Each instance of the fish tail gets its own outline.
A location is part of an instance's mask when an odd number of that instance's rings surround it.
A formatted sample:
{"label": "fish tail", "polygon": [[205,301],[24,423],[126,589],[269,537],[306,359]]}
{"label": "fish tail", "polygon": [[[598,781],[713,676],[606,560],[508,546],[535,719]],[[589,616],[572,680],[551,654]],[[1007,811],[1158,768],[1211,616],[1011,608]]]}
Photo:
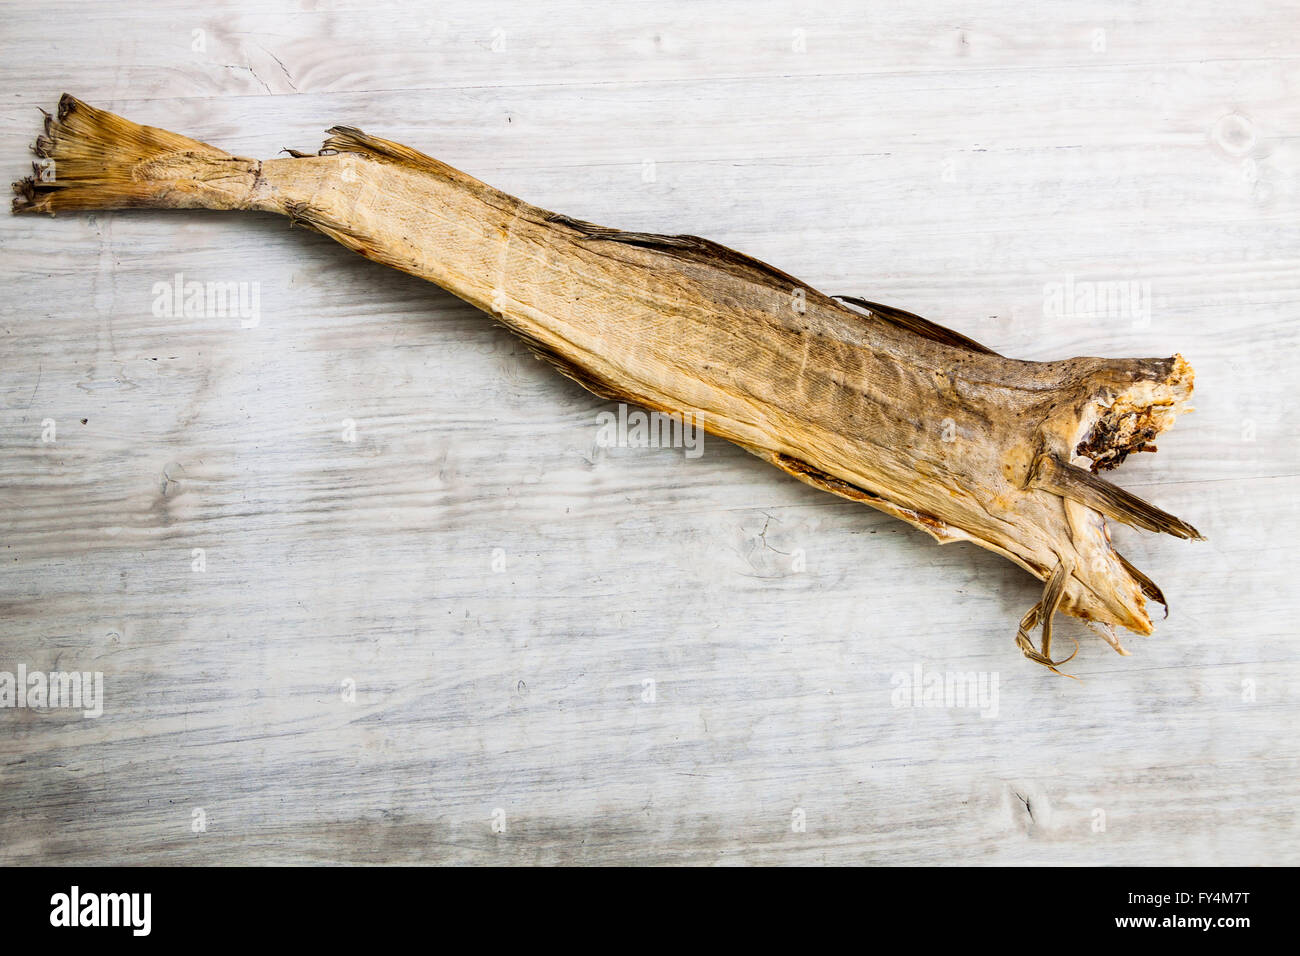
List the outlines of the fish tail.
{"label": "fish tail", "polygon": [[207,144],[164,129],[141,125],[87,104],[66,93],[61,97],[55,114],[45,113],[44,129],[33,144],[33,174],[13,184],[15,213],[121,209],[134,207],[231,208],[233,198],[252,189],[261,166],[258,161],[236,157]]}

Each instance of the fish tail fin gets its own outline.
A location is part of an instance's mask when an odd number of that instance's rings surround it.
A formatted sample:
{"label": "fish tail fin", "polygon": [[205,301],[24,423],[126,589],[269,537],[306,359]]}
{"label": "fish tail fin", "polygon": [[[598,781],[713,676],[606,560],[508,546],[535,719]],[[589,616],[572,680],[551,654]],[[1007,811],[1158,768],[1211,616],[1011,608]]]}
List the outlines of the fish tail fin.
{"label": "fish tail fin", "polygon": [[65,92],[54,114],[45,113],[44,129],[31,148],[38,158],[33,164],[33,175],[14,183],[13,213],[120,209],[136,207],[189,207],[230,208],[219,204],[246,180],[250,186],[260,165],[256,161],[237,158],[215,147],[167,130],[141,125],[87,104]]}

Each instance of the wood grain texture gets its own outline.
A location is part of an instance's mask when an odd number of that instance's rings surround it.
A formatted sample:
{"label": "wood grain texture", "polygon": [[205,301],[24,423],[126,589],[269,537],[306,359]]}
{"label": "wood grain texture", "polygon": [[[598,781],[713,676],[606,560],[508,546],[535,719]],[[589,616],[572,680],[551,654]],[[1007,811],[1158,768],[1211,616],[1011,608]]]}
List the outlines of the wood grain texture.
{"label": "wood grain texture", "polygon": [[[890,518],[800,485],[732,446],[706,440],[703,451],[599,447],[596,414],[612,407],[557,375],[485,317],[429,284],[383,269],[273,217],[158,212],[0,220],[0,669],[103,671],[105,714],[0,708],[0,861],[37,862],[1300,863],[1294,563],[1300,469],[1293,413],[1299,294],[1300,6],[1273,3],[1248,15],[1212,4],[1084,2],[1052,15],[1014,4],[932,3],[923,11],[853,5],[643,3],[603,12],[584,4],[301,5],[10,3],[0,28],[0,153],[21,176],[40,115],[65,90],[138,121],[167,126],[244,156],[318,147],[324,127],[341,122],[414,146],[541,206],[628,229],[706,234],[823,288],[900,305],[1021,358],[1184,354],[1197,369],[1197,411],[1112,478],[1195,524],[1209,540],[1195,544],[1114,529],[1121,550],[1162,584],[1173,612],[1123,660],[1074,622],[1059,624],[1057,643],[1082,642],[1074,683],[1021,660],[1011,638],[1041,586],[1002,559],[966,545],[942,547]],[[917,667],[998,677],[997,716],[962,707],[897,707],[896,684]],[[261,319],[154,314],[155,282],[255,282]],[[1150,311],[1059,314],[1049,289],[1089,281],[1133,284]]]}

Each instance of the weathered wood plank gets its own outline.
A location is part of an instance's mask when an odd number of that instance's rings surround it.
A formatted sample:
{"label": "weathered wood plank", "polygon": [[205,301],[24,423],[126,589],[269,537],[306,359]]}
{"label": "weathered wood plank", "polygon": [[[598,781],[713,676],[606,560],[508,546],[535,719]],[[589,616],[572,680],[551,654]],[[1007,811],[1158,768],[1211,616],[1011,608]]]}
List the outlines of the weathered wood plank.
{"label": "weathered wood plank", "polygon": [[[4,15],[0,149],[18,176],[39,114],[62,91],[251,156],[317,146],[323,127],[345,121],[413,145],[546,207],[628,228],[705,234],[772,262],[823,289],[895,302],[1023,358],[1184,353],[1198,370],[1198,411],[1116,479],[1199,526],[1210,540],[1193,544],[1115,531],[1126,554],[1164,587],[1174,611],[1123,660],[1072,622],[1082,683],[1053,679],[1017,656],[1011,635],[1040,585],[998,557],[965,546],[943,547],[883,515],[810,490],[720,441],[702,450],[599,448],[596,415],[610,406],[559,377],[468,305],[272,218],[152,213],[0,220],[0,621],[0,669],[103,671],[104,716],[32,708],[0,710],[0,860],[27,862],[553,862],[1298,863],[1294,541],[1300,464],[1291,418],[1299,279],[1295,4],[1273,4],[1250,19],[1214,5],[1086,3],[1052,15],[1011,4],[856,12],[855,6],[639,4],[613,14],[582,5],[446,4],[426,22],[374,4],[100,6],[12,3]],[[156,314],[156,287],[177,275],[258,289],[256,326],[235,315]],[[997,709],[897,706],[917,669],[997,677]],[[1065,284],[1122,283],[1139,307],[1058,310],[1052,298]]]}

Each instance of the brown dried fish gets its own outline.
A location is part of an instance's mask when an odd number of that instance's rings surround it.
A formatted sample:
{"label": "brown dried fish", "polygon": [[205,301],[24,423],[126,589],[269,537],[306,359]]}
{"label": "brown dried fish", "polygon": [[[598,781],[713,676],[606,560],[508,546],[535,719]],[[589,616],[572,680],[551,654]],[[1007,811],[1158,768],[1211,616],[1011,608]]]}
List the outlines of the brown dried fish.
{"label": "brown dried fish", "polygon": [[694,420],[812,486],[870,505],[922,529],[940,542],[970,541],[1005,556],[1046,583],[1041,599],[1021,620],[1016,639],[1026,657],[1052,668],[1052,617],[1057,610],[1102,626],[1107,642],[1124,654],[1111,626],[1151,633],[1145,597],[1165,603],[1159,588],[1111,547],[1105,518],[1186,538],[1200,538],[1194,528],[1097,476],[1170,426],[1192,393],[1193,370],[1182,358],[1013,360],[917,315],[862,300],[832,298],[761,262],[698,236],[625,232],[575,220],[525,203],[419,152],[346,126],[332,128],[321,152],[262,161],[238,157],[172,132],[141,126],[65,95],[35,145],[35,176],[16,184],[15,212],[51,212],[142,207],[264,211],[287,215],[373,260],[430,280],[497,318],[565,374],[597,394]]}

